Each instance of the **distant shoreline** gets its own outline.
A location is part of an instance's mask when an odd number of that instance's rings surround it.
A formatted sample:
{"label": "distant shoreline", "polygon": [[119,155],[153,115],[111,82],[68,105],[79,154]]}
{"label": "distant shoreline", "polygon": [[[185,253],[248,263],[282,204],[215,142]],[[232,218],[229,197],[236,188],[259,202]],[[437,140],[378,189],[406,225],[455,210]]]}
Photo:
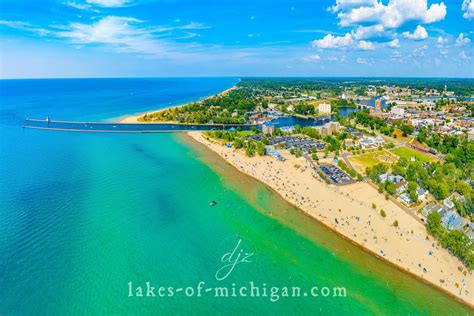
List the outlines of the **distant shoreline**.
{"label": "distant shoreline", "polygon": [[166,110],[174,108],[177,108],[189,105],[195,102],[198,102],[203,101],[207,99],[216,97],[227,94],[231,91],[237,88],[238,82],[237,84],[227,89],[216,94],[214,94],[204,98],[197,101],[189,102],[182,104],[171,106],[155,110],[140,113],[140,114],[131,115],[123,117],[118,119],[117,123],[145,124],[168,123],[179,123],[174,121],[164,122],[142,122],[138,120],[138,119],[146,114],[153,114]]}

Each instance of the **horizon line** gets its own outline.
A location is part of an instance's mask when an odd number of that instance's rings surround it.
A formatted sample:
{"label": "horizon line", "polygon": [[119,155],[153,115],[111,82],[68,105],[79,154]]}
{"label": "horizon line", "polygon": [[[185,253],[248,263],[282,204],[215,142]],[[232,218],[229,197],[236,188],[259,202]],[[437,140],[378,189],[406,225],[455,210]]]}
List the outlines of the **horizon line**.
{"label": "horizon line", "polygon": [[420,77],[414,76],[267,76],[263,75],[255,76],[230,76],[225,75],[221,76],[131,76],[127,77],[123,76],[111,77],[39,77],[22,77],[0,78],[0,81],[13,80],[63,80],[86,79],[169,79],[180,78],[184,79],[189,78],[189,79],[210,78],[233,78],[242,80],[243,79],[257,79],[266,78],[279,79],[292,78],[311,79],[315,78],[328,79],[396,79],[451,79],[474,80],[474,77],[454,77],[446,76],[448,77],[418,76]]}

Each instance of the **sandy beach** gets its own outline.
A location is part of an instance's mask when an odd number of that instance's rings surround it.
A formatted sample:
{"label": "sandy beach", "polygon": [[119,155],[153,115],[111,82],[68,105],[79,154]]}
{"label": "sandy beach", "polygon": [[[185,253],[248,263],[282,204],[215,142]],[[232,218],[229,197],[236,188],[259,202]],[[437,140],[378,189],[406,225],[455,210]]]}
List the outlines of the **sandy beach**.
{"label": "sandy beach", "polygon": [[[180,107],[188,105],[189,103],[179,105],[175,106],[167,107],[154,111],[144,112],[139,114],[127,116],[119,119],[118,121],[119,123],[138,124],[144,124],[157,123],[155,122],[144,122],[137,120],[141,117],[146,114],[153,114],[167,109]],[[228,94],[231,91],[237,88],[237,85],[234,86],[217,94],[208,97],[203,99],[204,100],[206,99],[224,95]],[[167,122],[170,123],[172,122]]]}
{"label": "sandy beach", "polygon": [[[224,146],[216,141],[205,138],[200,131],[187,133],[195,140],[205,145],[223,158],[240,171],[266,184],[288,201],[304,212],[353,242],[397,267],[452,295],[469,306],[474,307],[474,274],[468,271],[462,263],[428,236],[425,226],[392,202],[386,199],[367,183],[360,182],[343,186],[328,185],[321,180],[304,158],[297,158],[282,151],[286,161],[279,161],[273,157],[264,156],[248,157],[242,152]],[[386,218],[380,215],[381,208],[386,212]],[[394,220],[398,221],[398,227],[393,226]],[[372,208],[372,203],[376,204],[376,209]]]}

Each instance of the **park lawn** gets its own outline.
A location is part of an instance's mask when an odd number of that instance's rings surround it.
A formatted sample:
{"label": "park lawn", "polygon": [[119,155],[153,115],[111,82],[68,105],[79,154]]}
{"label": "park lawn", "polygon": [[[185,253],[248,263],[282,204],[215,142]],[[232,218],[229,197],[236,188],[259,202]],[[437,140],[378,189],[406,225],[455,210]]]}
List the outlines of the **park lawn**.
{"label": "park lawn", "polygon": [[390,152],[400,157],[406,158],[409,162],[410,161],[413,156],[418,161],[423,162],[421,163],[428,162],[433,162],[438,160],[438,159],[434,157],[415,150],[407,147],[398,147],[400,148],[396,148],[390,149]]}
{"label": "park lawn", "polygon": [[[380,150],[372,152],[351,156],[347,157],[356,169],[357,168],[360,172],[365,172],[366,167],[372,167],[380,163],[386,163],[390,164],[396,161],[395,156],[391,153],[384,150]],[[381,157],[390,157],[395,160],[391,161],[393,162],[388,162],[381,159]]]}

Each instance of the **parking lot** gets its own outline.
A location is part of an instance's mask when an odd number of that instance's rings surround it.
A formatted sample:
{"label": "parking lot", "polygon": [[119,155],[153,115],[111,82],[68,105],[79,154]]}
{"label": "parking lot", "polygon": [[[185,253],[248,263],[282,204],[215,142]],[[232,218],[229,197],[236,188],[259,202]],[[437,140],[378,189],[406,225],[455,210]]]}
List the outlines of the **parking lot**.
{"label": "parking lot", "polygon": [[286,149],[292,149],[301,150],[304,154],[312,151],[314,147],[318,151],[323,151],[326,145],[324,142],[305,137],[287,136],[280,136],[278,137],[273,137],[268,139],[273,145],[284,144]]}
{"label": "parking lot", "polygon": [[330,165],[326,164],[326,165],[319,166],[321,170],[327,178],[328,178],[335,184],[340,184],[338,185],[347,184],[353,181],[352,180],[346,173],[337,167],[333,165]]}

